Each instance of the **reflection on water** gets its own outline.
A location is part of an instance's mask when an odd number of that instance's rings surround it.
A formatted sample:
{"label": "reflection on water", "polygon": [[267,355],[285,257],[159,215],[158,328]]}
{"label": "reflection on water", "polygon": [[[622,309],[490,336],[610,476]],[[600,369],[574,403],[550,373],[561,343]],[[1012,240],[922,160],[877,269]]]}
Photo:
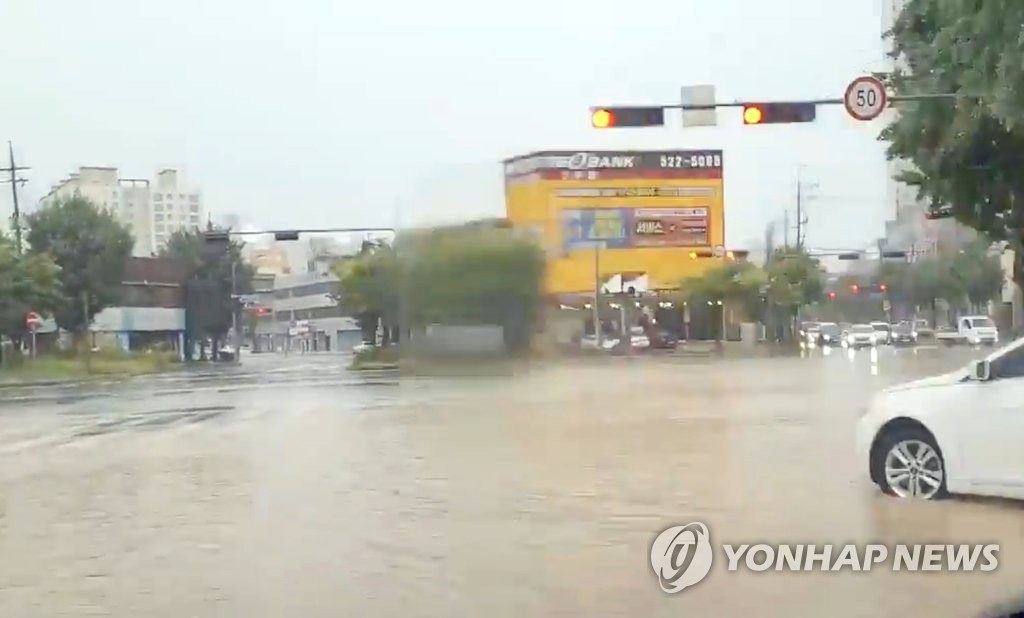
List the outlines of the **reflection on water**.
{"label": "reflection on water", "polygon": [[[870,392],[901,379],[947,370],[966,360],[951,353],[911,354],[884,349],[848,356],[823,349],[801,357],[721,361],[667,357],[559,364],[488,378],[399,380],[390,388],[298,382],[292,387],[190,392],[146,402],[113,397],[106,413],[83,401],[67,415],[43,406],[0,417],[0,556],[0,585],[0,615],[25,617],[93,614],[163,616],[521,616],[534,615],[625,616],[965,616],[1022,588],[1024,517],[1017,506],[981,501],[911,504],[883,498],[867,487],[852,448],[853,423]],[[1002,542],[1001,570],[989,575],[862,573],[726,573],[720,560],[706,581],[676,597],[662,594],[648,569],[648,545],[661,528],[691,521],[707,522],[714,542]],[[142,418],[167,419],[185,408],[219,414],[205,422],[167,421],[151,432],[119,429]],[[81,428],[116,421],[118,430],[81,435]]]}

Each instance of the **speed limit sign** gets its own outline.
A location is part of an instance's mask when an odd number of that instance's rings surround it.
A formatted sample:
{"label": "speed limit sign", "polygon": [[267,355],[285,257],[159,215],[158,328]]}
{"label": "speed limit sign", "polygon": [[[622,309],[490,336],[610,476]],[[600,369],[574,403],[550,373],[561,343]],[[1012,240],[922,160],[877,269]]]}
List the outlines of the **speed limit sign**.
{"label": "speed limit sign", "polygon": [[862,121],[869,121],[878,117],[888,105],[888,98],[885,86],[880,80],[871,76],[863,76],[855,79],[851,82],[846,90],[844,98],[845,108],[854,119]]}

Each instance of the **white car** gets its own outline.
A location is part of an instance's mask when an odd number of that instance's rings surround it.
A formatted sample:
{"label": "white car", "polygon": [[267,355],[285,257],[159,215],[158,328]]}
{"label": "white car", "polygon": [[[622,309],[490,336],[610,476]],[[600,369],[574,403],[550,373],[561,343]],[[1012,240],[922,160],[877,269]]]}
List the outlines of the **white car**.
{"label": "white car", "polygon": [[875,346],[877,342],[877,337],[874,328],[867,324],[854,324],[844,335],[844,345],[851,348],[855,348],[867,346]]}
{"label": "white car", "polygon": [[889,388],[878,394],[859,423],[857,433],[858,451],[871,480],[886,493],[903,498],[933,499],[949,493],[982,495],[1024,499],[1024,385],[1024,339],[1020,339],[967,367],[950,373]]}
{"label": "white car", "polygon": [[887,345],[891,343],[891,325],[886,322],[877,321],[869,323],[875,332],[875,340],[877,344]]}

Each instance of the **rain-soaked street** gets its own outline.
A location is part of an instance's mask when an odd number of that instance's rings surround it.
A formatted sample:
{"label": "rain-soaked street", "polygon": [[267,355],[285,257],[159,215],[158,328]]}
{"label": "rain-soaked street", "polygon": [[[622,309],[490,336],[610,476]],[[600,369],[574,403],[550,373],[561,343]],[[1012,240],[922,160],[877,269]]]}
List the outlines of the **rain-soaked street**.
{"label": "rain-soaked street", "polygon": [[[342,356],[251,356],[242,367],[140,379],[125,384],[0,390],[0,616],[35,617],[67,615],[252,617],[423,616],[971,616],[995,602],[1024,593],[1024,510],[1011,503],[963,499],[917,504],[882,498],[867,484],[853,450],[854,423],[872,392],[889,383],[949,369],[967,361],[969,350],[886,350],[753,360],[663,357],[566,361],[462,378],[350,373]],[[705,521],[717,542],[1001,543],[1000,566],[995,573],[730,573],[717,561],[708,580],[677,595],[662,594],[649,567],[648,545],[663,527]]]}

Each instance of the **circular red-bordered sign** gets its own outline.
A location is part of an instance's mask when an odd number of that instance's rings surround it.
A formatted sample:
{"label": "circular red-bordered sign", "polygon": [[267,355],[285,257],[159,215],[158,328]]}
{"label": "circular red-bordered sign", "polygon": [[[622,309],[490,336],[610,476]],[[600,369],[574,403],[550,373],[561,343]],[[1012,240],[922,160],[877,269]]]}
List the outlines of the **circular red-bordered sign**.
{"label": "circular red-bordered sign", "polygon": [[888,97],[885,86],[879,79],[871,76],[864,76],[854,79],[847,88],[844,97],[844,105],[850,116],[859,121],[869,121],[878,117],[886,108],[888,104]]}
{"label": "circular red-bordered sign", "polygon": [[30,330],[35,330],[41,326],[43,322],[42,317],[38,314],[34,312],[30,312],[26,314],[25,321],[26,327]]}

